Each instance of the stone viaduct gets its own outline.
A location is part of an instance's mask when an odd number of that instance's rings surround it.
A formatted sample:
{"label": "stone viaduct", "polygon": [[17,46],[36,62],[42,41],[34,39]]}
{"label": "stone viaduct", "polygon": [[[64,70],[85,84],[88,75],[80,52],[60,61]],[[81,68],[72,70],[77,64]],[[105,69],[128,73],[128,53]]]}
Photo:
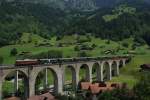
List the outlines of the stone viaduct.
{"label": "stone viaduct", "polygon": [[[59,64],[60,63],[54,64],[48,64],[29,66],[0,66],[0,100],[2,100],[2,95],[3,97],[2,90],[3,82],[4,82],[6,77],[11,73],[14,72],[16,75],[16,80],[18,81],[18,72],[21,72],[25,77],[26,82],[25,80],[26,94],[24,94],[28,97],[34,95],[35,95],[35,87],[36,79],[39,73],[44,70],[46,75],[47,75],[47,69],[49,69],[53,72],[54,80],[54,89],[55,93],[63,93],[64,77],[65,77],[64,74],[65,68],[68,67],[71,69],[72,73],[72,83],[76,88],[80,80],[79,79],[79,73],[81,66],[83,66],[84,64],[86,71],[86,81],[92,82],[92,70],[94,65],[96,64],[98,65],[96,68],[96,78],[98,81],[102,81],[111,80],[112,78],[112,76],[118,76],[119,74],[119,70],[120,66],[125,66],[126,62],[129,60],[129,56],[124,56],[122,57],[106,57],[108,58],[94,60],[80,61],[67,62]],[[17,81],[16,83],[16,87],[18,90],[18,83]],[[46,79],[45,84],[47,84],[47,76]]]}

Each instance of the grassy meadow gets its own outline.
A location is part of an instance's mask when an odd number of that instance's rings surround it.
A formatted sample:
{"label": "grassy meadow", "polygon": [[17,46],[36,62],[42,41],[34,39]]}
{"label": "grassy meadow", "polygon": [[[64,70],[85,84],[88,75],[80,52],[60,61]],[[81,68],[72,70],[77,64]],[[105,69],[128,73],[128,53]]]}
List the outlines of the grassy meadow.
{"label": "grassy meadow", "polygon": [[[20,40],[17,41],[15,45],[11,45],[5,46],[0,48],[0,57],[1,55],[4,59],[3,65],[4,64],[14,64],[16,59],[18,59],[19,54],[20,54],[23,52],[28,52],[33,55],[34,55],[38,54],[42,52],[46,52],[50,50],[58,50],[62,51],[63,55],[63,57],[77,57],[79,51],[75,51],[75,46],[81,45],[85,45],[92,46],[94,43],[94,48],[91,50],[84,50],[87,54],[89,56],[93,56],[93,57],[105,55],[123,55],[128,53],[131,52],[134,54],[131,62],[126,65],[126,66],[120,69],[120,75],[117,77],[115,77],[110,81],[115,82],[126,82],[131,89],[138,81],[140,77],[139,66],[144,63],[150,63],[150,51],[148,46],[146,45],[142,45],[137,47],[133,49],[133,44],[135,44],[134,40],[131,38],[116,42],[107,40],[100,39],[93,36],[90,36],[90,41],[83,42],[79,44],[77,43],[77,39],[79,39],[83,41],[87,39],[87,36],[82,35],[80,36],[75,35],[65,36],[58,40],[57,39],[56,37],[52,37],[51,39],[45,39],[35,34],[29,35],[29,33],[24,33]],[[3,86],[3,91],[5,91],[9,92],[13,91],[13,86],[12,82],[8,81],[5,81],[5,83]],[[12,48],[16,48],[18,52],[17,56],[10,56],[11,49],[14,49]],[[71,80],[71,72],[70,70],[66,70],[66,81]],[[52,84],[53,80],[52,74],[49,71],[48,77],[49,75],[48,82],[50,84]],[[84,75],[84,71],[81,71],[81,75],[80,80]],[[51,45],[45,46],[39,44],[45,44],[47,43]],[[107,51],[111,51],[110,50],[115,52],[112,53],[106,53]],[[62,46],[58,46],[61,44],[62,44]],[[42,86],[42,83],[39,85]]]}

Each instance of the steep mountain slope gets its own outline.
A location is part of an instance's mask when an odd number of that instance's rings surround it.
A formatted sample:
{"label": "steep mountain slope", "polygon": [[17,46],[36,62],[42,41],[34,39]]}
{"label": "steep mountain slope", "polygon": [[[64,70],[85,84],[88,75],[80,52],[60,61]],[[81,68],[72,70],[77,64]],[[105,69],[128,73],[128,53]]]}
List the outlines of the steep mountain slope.
{"label": "steep mountain slope", "polygon": [[95,2],[92,1],[94,0],[67,0],[69,1],[65,3],[70,7],[78,9],[87,10],[95,9],[96,7]]}
{"label": "steep mountain slope", "polygon": [[[150,35],[146,33],[150,33],[150,15],[149,10],[150,12],[150,7],[144,5],[138,6],[138,4],[134,3],[134,5],[130,5],[126,4],[125,6],[117,6],[114,8],[102,8],[94,11],[90,11],[86,12],[78,10],[71,9],[67,11],[62,10],[56,7],[52,7],[41,3],[34,2],[30,3],[24,0],[24,2],[18,2],[18,0],[15,2],[11,0],[11,3],[10,0],[9,1],[1,3],[0,8],[0,46],[6,45],[9,44],[13,44],[21,35],[21,33],[31,33],[38,34],[43,37],[45,38],[49,38],[53,35],[62,36],[60,35],[71,34],[83,34],[90,33],[98,37],[111,39],[114,40],[119,40],[130,37],[136,37],[144,39],[150,44]],[[66,1],[64,2],[68,2],[70,1]]]}
{"label": "steep mountain slope", "polygon": [[38,3],[47,5],[51,7],[59,8],[67,10],[68,9],[73,9],[88,10],[95,9],[95,7],[96,7],[94,3],[96,3],[92,0],[6,0],[4,1],[11,2],[16,1],[17,2],[28,3],[32,3],[37,4]]}
{"label": "steep mountain slope", "polygon": [[65,10],[72,9],[88,10],[93,10],[99,8],[110,8],[123,3],[135,5],[136,3],[136,5],[139,4],[150,4],[150,1],[148,0],[1,0],[3,1],[7,1],[11,2],[13,1],[20,2],[33,3],[37,3],[35,4],[39,3],[49,5],[51,7],[65,9]]}

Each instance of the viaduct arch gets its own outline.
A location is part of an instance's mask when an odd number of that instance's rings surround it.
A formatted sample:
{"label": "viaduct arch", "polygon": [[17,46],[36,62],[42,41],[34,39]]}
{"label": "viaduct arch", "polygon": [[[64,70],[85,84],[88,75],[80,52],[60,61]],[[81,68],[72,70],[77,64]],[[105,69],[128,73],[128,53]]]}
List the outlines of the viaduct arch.
{"label": "viaduct arch", "polygon": [[101,72],[101,67],[99,62],[95,62],[93,65],[92,70],[92,80],[99,81],[101,81],[101,77],[100,70]]}
{"label": "viaduct arch", "polygon": [[80,61],[63,63],[59,64],[49,64],[45,65],[27,66],[22,66],[16,67],[4,66],[0,67],[0,100],[2,100],[2,85],[5,78],[8,74],[14,71],[18,71],[23,73],[27,78],[28,81],[26,81],[28,85],[27,84],[28,92],[28,97],[34,95],[35,95],[35,87],[36,79],[39,73],[44,70],[49,69],[52,71],[55,79],[54,86],[55,84],[55,93],[59,93],[63,94],[64,77],[65,79],[64,72],[66,67],[70,68],[72,73],[72,83],[74,87],[77,87],[80,80],[79,75],[80,71],[83,65],[86,69],[86,81],[92,82],[92,77],[93,79],[92,72],[92,71],[95,66],[96,70],[96,80],[100,81],[111,80],[112,78],[112,76],[118,76],[119,74],[119,67],[122,63],[122,66],[125,66],[126,62],[129,58],[130,57],[121,57],[119,58],[111,58],[96,60]]}

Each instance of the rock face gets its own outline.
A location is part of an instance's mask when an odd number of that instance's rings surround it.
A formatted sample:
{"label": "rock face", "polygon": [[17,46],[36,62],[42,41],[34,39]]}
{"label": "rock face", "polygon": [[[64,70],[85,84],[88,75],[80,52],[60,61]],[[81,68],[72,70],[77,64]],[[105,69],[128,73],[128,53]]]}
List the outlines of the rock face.
{"label": "rock face", "polygon": [[[37,3],[48,4],[46,5],[57,7],[55,8],[68,9],[73,9],[88,10],[93,10],[97,8],[110,7],[112,7],[118,4],[123,3],[138,3],[136,2],[140,3],[138,2],[145,3],[149,3],[150,5],[150,1],[148,0],[6,0],[4,1],[9,1],[9,2],[13,1],[22,2]],[[1,0],[3,1],[5,0]]]}
{"label": "rock face", "polygon": [[71,7],[84,10],[89,10],[97,8],[96,7],[96,2],[95,4],[94,0],[69,0],[65,3],[68,5],[70,5],[70,7]]}
{"label": "rock face", "polygon": [[70,8],[75,9],[88,10],[95,9],[96,8],[96,4],[95,4],[94,0],[23,0],[21,1],[28,2],[37,3],[41,3],[48,4],[50,6],[55,5],[55,7],[58,7],[62,9],[66,9]]}

